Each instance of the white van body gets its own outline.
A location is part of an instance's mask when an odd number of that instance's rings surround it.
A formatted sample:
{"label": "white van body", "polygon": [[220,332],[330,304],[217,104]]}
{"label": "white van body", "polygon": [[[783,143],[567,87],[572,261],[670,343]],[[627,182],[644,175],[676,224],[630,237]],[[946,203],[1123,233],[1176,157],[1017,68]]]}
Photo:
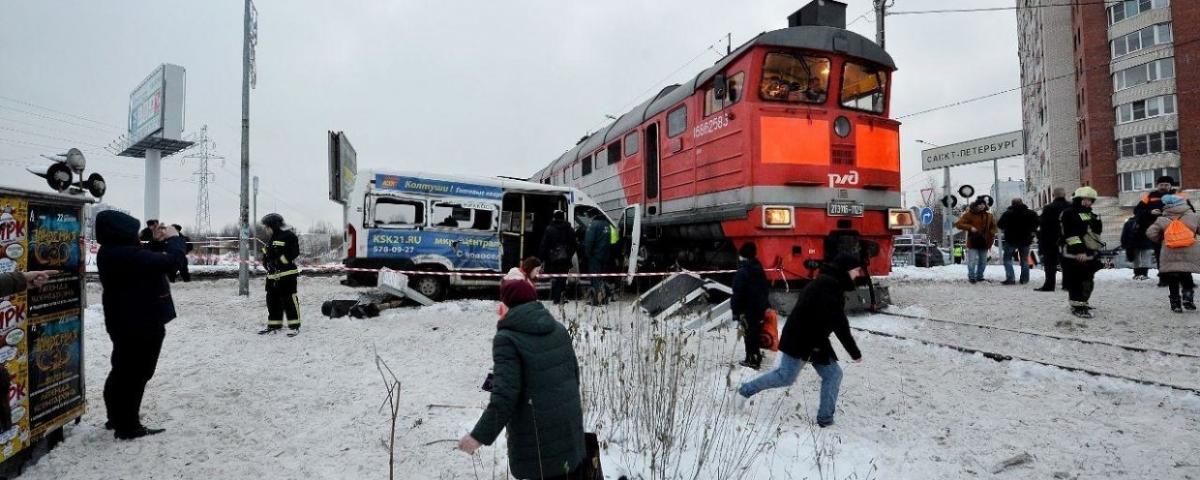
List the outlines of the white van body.
{"label": "white van body", "polygon": [[[443,298],[448,288],[498,285],[496,277],[473,277],[464,273],[499,273],[518,265],[522,258],[537,255],[542,235],[555,210],[564,210],[576,230],[586,226],[593,214],[612,222],[592,199],[577,188],[536,183],[506,178],[435,174],[419,172],[368,170],[360,172],[345,207],[345,235],[342,253],[346,267],[368,269],[387,268],[447,273],[439,275],[410,275],[414,289],[436,300]],[[347,275],[349,284],[374,285],[375,277],[372,272],[351,272]]]}

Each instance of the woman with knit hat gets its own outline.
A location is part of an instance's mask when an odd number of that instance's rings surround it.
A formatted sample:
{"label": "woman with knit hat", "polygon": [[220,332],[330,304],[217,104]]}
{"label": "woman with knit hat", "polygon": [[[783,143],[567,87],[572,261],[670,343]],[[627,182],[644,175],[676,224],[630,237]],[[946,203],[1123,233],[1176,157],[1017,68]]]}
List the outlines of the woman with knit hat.
{"label": "woman with knit hat", "polygon": [[472,455],[481,445],[491,445],[503,430],[507,430],[507,447],[510,470],[515,478],[575,478],[584,463],[585,449],[578,364],[570,334],[537,299],[536,289],[529,280],[517,278],[502,281],[500,292],[501,300],[509,308],[497,325],[497,331],[493,339],[493,374],[491,394],[488,405],[472,431],[460,440],[458,449]]}
{"label": "woman with knit hat", "polygon": [[1169,288],[1169,300],[1172,311],[1182,313],[1184,309],[1195,310],[1193,273],[1200,273],[1200,243],[1196,242],[1195,236],[1200,227],[1200,215],[1192,211],[1185,197],[1175,194],[1168,194],[1161,197],[1163,208],[1160,216],[1147,230],[1146,234],[1149,239],[1161,245],[1159,264],[1160,277],[1166,282]]}

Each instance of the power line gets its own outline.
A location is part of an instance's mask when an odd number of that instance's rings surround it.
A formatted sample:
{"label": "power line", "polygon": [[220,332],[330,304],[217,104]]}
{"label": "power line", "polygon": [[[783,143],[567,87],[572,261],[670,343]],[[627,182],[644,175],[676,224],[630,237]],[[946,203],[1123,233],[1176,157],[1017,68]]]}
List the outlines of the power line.
{"label": "power line", "polygon": [[85,134],[86,135],[97,135],[93,138],[100,138],[99,135],[108,135],[106,134],[87,132],[73,132],[55,129],[46,127],[46,126],[35,123],[4,117],[0,117],[0,121],[9,122],[20,125],[36,128],[43,131],[53,132],[71,135]]}
{"label": "power line", "polygon": [[3,109],[54,121],[78,127],[92,129],[98,131],[102,131],[107,132],[104,134],[109,136],[108,129],[103,129],[90,125],[73,122],[48,115],[43,114],[20,109],[4,105],[0,105],[0,109]]}
{"label": "power line", "polygon": [[936,14],[961,13],[968,13],[1008,11],[1037,8],[1066,7],[1097,5],[1105,5],[1111,3],[1106,1],[1082,1],[1080,2],[1058,3],[1052,3],[1032,5],[993,7],[965,8],[959,9],[942,9],[888,12],[887,15],[913,15]]}
{"label": "power line", "polygon": [[21,100],[0,95],[0,99],[23,105],[32,107],[48,111],[93,123],[94,124],[119,131],[124,131],[124,128],[98,121],[79,115],[69,113]]}
{"label": "power line", "polygon": [[[1066,74],[1050,77],[1013,88],[1007,89],[938,106],[919,111],[892,117],[897,120],[921,115],[976,102],[1041,84],[1068,78],[1073,78],[1077,75],[1076,71]],[[1124,56],[1119,59],[1123,61],[1147,55],[1160,53],[1161,49],[1153,49],[1136,54]],[[1175,48],[1200,41],[1199,37],[1180,42],[1174,42],[1170,47]],[[1110,68],[1112,63],[1104,63],[1085,67],[1084,72],[1100,68]]]}
{"label": "power line", "polygon": [[53,140],[58,140],[99,148],[104,148],[104,146],[92,143],[80,141],[81,140],[43,134],[15,129],[8,127],[0,126],[0,130],[3,130],[15,133],[34,136],[41,137]]}

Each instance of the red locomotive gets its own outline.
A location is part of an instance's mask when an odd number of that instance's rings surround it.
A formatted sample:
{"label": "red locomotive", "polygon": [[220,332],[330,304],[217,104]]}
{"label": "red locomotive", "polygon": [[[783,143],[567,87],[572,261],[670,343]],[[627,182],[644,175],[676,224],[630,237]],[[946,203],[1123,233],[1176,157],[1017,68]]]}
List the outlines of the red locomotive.
{"label": "red locomotive", "polygon": [[[684,84],[671,85],[579,143],[530,179],[537,182],[574,186],[588,193],[619,224],[628,224],[633,215],[641,215],[640,255],[645,269],[718,268],[735,266],[737,245],[753,240],[765,268],[781,268],[791,279],[806,277],[813,263],[847,250],[868,257],[891,252],[894,230],[912,224],[912,214],[900,207],[899,123],[889,118],[889,97],[895,65],[888,52],[870,40],[845,29],[845,3],[827,0],[812,2],[789,17],[789,27],[760,34]],[[872,261],[870,273],[884,276],[891,270],[889,261]]]}

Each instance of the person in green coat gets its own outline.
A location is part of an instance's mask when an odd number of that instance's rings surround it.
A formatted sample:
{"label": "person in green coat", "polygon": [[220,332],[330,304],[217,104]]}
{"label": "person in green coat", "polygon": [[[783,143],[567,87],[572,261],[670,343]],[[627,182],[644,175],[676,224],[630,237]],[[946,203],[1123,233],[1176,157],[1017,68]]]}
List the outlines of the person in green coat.
{"label": "person in green coat", "polygon": [[500,289],[502,301],[509,309],[497,324],[497,332],[493,340],[493,378],[489,404],[471,432],[460,440],[459,449],[471,455],[482,445],[491,445],[503,430],[507,428],[507,449],[511,474],[518,479],[540,479],[577,478],[584,463],[585,449],[578,363],[569,333],[536,298],[536,290],[530,282],[522,280],[505,280]]}

